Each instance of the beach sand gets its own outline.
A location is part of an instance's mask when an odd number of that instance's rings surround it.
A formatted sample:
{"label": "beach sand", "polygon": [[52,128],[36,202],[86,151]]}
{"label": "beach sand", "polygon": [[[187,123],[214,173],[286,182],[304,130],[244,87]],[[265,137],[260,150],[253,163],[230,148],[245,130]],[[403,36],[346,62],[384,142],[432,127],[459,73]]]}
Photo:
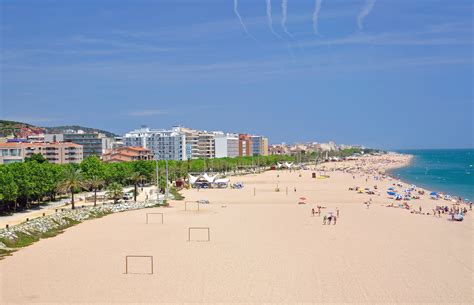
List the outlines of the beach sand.
{"label": "beach sand", "polygon": [[[82,223],[53,238],[42,240],[0,261],[0,304],[53,303],[57,304],[104,303],[289,303],[413,304],[426,303],[453,304],[473,304],[473,218],[470,212],[463,222],[450,222],[445,214],[438,218],[432,216],[412,214],[404,209],[385,207],[390,201],[385,192],[395,181],[379,181],[357,174],[327,171],[328,179],[312,179],[310,169],[297,172],[277,171],[231,178],[232,182],[243,181],[244,189],[184,190],[183,194],[188,201],[207,199],[211,204],[201,204],[198,212],[195,203],[188,203],[189,211],[184,211],[184,201],[173,201],[170,208],[156,208],[120,213]],[[154,274],[125,274],[125,255],[152,255],[154,262]],[[322,225],[322,217],[312,216],[310,210],[318,205],[326,206],[322,213],[341,211],[336,225]],[[149,258],[131,258],[129,264],[130,272],[150,272]],[[426,194],[421,200],[410,201],[417,210],[420,204],[425,212],[431,212],[431,208],[448,202],[430,200]],[[376,183],[381,196],[362,194],[347,189],[354,186],[373,188]],[[210,227],[210,242],[193,240],[207,238],[206,232],[192,232],[192,241],[188,241],[188,227]],[[150,215],[150,224],[145,223],[146,213],[164,213],[164,225],[159,215]],[[376,160],[369,166],[386,167],[391,165]],[[354,165],[350,163],[326,164],[328,168]],[[363,203],[371,198],[373,203],[369,208]],[[303,196],[307,204],[297,204]],[[281,192],[275,192],[277,184]]]}

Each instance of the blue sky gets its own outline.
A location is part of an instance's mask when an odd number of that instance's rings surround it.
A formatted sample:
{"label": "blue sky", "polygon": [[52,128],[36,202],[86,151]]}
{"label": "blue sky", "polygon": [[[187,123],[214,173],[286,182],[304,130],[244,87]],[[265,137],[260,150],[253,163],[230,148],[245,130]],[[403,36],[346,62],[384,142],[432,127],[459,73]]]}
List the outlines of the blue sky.
{"label": "blue sky", "polygon": [[385,148],[436,148],[473,147],[473,3],[467,0],[377,0],[286,0],[271,0],[271,10],[267,0],[158,0],[113,0],[51,1],[1,0],[1,90],[0,117],[46,126],[77,124],[123,133],[144,124],[156,128],[166,128],[177,124],[201,129],[245,132],[269,136],[271,143],[303,141],[329,141]]}

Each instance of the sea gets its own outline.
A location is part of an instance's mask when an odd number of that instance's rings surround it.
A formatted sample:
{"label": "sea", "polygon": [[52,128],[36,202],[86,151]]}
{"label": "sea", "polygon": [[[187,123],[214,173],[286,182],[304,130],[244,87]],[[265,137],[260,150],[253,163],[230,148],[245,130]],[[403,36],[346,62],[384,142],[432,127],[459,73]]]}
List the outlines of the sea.
{"label": "sea", "polygon": [[394,177],[400,178],[402,181],[413,184],[431,191],[441,192],[453,196],[459,196],[465,199],[474,200],[474,149],[434,149],[430,150],[401,150],[396,152],[413,155],[414,157],[410,165],[406,167],[391,170],[390,174]]}

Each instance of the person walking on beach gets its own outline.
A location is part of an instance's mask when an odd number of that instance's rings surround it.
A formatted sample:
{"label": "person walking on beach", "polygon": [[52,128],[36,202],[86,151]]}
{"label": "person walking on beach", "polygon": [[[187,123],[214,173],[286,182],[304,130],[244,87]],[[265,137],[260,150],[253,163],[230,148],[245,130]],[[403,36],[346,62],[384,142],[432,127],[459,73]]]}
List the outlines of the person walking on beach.
{"label": "person walking on beach", "polygon": [[321,214],[321,206],[318,205],[317,207],[318,209],[318,216],[322,215]]}
{"label": "person walking on beach", "polygon": [[470,202],[470,211],[472,211],[472,202]]}
{"label": "person walking on beach", "polygon": [[294,187],[294,192],[296,192],[296,187]]}
{"label": "person walking on beach", "polygon": [[312,215],[314,218],[315,214],[315,210],[316,209],[312,208]]}
{"label": "person walking on beach", "polygon": [[339,215],[339,210],[336,206],[336,216],[338,219]]}
{"label": "person walking on beach", "polygon": [[327,217],[328,216],[324,216],[323,221],[323,225],[326,225]]}
{"label": "person walking on beach", "polygon": [[336,224],[337,217],[333,216],[332,215],[333,221],[333,225],[337,225]]}

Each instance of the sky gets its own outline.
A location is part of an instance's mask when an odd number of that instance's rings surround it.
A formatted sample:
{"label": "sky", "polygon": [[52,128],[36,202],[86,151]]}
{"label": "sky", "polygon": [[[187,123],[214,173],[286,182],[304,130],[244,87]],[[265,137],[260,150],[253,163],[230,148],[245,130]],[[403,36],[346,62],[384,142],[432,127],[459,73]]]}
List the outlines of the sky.
{"label": "sky", "polygon": [[178,125],[207,130],[219,130],[266,135],[271,143],[316,141],[355,144],[387,149],[424,148],[472,148],[474,124],[473,95],[473,3],[469,0],[160,0],[83,0],[79,1],[37,0],[0,0],[0,118],[22,121],[42,126],[79,125],[103,129],[121,134],[144,125],[154,128],[167,128]]}

